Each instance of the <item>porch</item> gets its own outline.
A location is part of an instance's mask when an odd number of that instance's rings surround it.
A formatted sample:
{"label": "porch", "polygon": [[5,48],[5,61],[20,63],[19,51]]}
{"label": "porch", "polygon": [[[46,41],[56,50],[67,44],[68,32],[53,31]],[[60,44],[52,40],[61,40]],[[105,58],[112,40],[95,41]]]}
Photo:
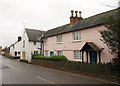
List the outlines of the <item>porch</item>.
{"label": "porch", "polygon": [[80,51],[82,52],[82,62],[91,63],[92,64],[97,63],[101,63],[101,56],[102,48],[99,48],[95,43],[91,42],[86,42],[84,46],[82,47]]}

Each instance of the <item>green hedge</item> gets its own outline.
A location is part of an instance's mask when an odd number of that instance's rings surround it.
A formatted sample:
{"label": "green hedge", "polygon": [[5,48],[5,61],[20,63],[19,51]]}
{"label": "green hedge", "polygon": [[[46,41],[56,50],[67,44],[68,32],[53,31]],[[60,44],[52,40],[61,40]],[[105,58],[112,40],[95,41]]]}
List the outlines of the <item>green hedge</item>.
{"label": "green hedge", "polygon": [[68,60],[67,57],[63,56],[50,56],[52,57],[48,57],[55,61],[67,61]]}
{"label": "green hedge", "polygon": [[32,59],[41,59],[48,58],[46,56],[42,56],[39,54],[34,54],[33,56],[32,54]]}
{"label": "green hedge", "polygon": [[67,57],[63,56],[49,56],[51,57],[46,56],[42,56],[38,54],[34,55],[32,55],[32,59],[38,59],[47,60],[60,61],[68,61]]}

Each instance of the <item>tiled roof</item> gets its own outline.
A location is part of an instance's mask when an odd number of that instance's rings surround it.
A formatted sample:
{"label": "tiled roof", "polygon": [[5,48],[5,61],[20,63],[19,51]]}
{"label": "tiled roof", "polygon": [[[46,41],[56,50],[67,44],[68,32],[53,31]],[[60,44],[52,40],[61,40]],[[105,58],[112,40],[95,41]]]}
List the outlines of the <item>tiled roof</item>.
{"label": "tiled roof", "polygon": [[25,28],[29,41],[38,42],[42,41],[40,40],[43,34],[44,36],[45,32],[45,31],[38,30]]}
{"label": "tiled roof", "polygon": [[56,35],[65,33],[77,30],[83,29],[87,29],[87,28],[99,25],[102,25],[104,21],[104,17],[105,18],[109,16],[113,16],[116,17],[117,12],[120,11],[120,6],[119,8],[106,12],[92,16],[93,17],[86,18],[82,20],[81,20],[75,24],[74,25],[68,24],[55,28],[47,31],[45,35],[44,36],[44,37],[48,37]]}
{"label": "tiled roof", "polygon": [[44,36],[45,37],[52,36],[66,32],[70,31],[69,30],[68,28],[72,27],[71,26],[70,24],[67,24],[62,26],[49,30],[48,30]]}

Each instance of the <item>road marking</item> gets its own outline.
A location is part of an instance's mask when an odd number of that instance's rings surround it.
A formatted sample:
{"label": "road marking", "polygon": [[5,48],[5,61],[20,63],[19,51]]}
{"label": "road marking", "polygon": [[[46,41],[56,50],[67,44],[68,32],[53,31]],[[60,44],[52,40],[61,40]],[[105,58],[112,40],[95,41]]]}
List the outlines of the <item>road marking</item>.
{"label": "road marking", "polygon": [[54,84],[56,84],[46,79],[42,78],[38,76],[35,76],[38,78],[49,83]]}

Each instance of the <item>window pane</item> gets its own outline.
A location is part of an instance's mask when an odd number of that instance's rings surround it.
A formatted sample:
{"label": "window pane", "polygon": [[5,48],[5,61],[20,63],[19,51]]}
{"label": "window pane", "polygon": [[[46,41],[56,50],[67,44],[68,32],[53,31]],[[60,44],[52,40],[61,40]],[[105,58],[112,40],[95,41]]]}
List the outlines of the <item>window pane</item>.
{"label": "window pane", "polygon": [[18,54],[21,54],[21,52],[18,52]]}
{"label": "window pane", "polygon": [[62,35],[57,35],[57,42],[62,42]]}
{"label": "window pane", "polygon": [[17,51],[15,51],[14,55],[17,56]]}
{"label": "window pane", "polygon": [[45,56],[48,56],[48,51],[45,51]]}
{"label": "window pane", "polygon": [[48,43],[48,38],[45,38],[44,40],[44,44]]}
{"label": "window pane", "polygon": [[34,45],[36,45],[36,42],[33,42]]}
{"label": "window pane", "polygon": [[81,39],[79,30],[78,32],[73,32],[73,39],[76,40],[80,40]]}
{"label": "window pane", "polygon": [[57,51],[58,56],[61,56],[62,55],[62,51]]}
{"label": "window pane", "polygon": [[74,59],[81,59],[81,54],[80,50],[75,50],[74,53]]}
{"label": "window pane", "polygon": [[25,48],[25,39],[23,42],[23,48]]}
{"label": "window pane", "polygon": [[34,51],[34,54],[38,54],[38,51]]}

